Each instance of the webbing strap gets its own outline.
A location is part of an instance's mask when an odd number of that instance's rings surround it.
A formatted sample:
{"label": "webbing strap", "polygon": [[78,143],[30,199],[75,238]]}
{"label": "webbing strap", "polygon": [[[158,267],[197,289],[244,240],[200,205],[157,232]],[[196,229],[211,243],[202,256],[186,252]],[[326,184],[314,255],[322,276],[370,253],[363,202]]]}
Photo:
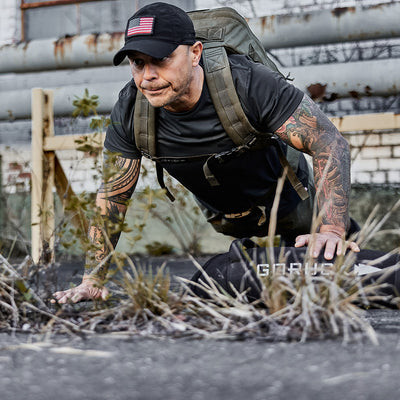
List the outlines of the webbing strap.
{"label": "webbing strap", "polygon": [[134,131],[136,146],[145,156],[152,158],[156,156],[156,143],[155,120],[155,110],[140,91],[137,91],[134,114]]}
{"label": "webbing strap", "polygon": [[[290,165],[281,148],[278,143],[275,147],[277,148],[279,159],[281,164],[283,168],[286,168],[286,176],[289,181],[301,199],[301,200],[305,200],[309,197],[309,193],[298,178],[294,170],[291,165]],[[298,158],[297,161],[298,163]]]}
{"label": "webbing strap", "polygon": [[165,190],[165,193],[168,198],[169,198],[171,202],[174,202],[175,201],[175,197],[173,195],[170,191],[165,184],[164,179],[164,174],[163,176],[164,171],[163,167],[157,162],[156,163],[156,169],[157,179],[159,184],[161,188]]}
{"label": "webbing strap", "polygon": [[224,129],[237,147],[250,141],[257,133],[248,120],[243,110],[233,82],[229,62],[225,48],[221,46],[213,47],[209,47],[205,44],[203,55],[206,81],[217,113]]}
{"label": "webbing strap", "polygon": [[211,170],[208,163],[211,158],[213,158],[213,156],[210,156],[203,165],[203,172],[206,179],[211,186],[219,186],[220,184],[220,183],[215,176]]}

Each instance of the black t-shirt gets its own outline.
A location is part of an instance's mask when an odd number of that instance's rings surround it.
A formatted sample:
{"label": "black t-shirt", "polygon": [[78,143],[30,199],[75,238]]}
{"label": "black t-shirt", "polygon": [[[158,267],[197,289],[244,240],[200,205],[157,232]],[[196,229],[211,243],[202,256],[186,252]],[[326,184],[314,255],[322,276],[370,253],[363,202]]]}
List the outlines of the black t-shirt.
{"label": "black t-shirt", "polygon": [[[201,96],[194,109],[181,113],[172,113],[162,108],[158,109],[156,114],[157,148],[157,156],[165,158],[160,162],[166,170],[186,187],[204,204],[213,210],[228,213],[244,211],[255,205],[265,206],[267,210],[271,207],[276,183],[282,172],[282,168],[275,147],[271,146],[245,153],[218,166],[213,172],[221,186],[210,186],[203,173],[203,166],[205,159],[190,159],[190,156],[207,155],[232,150],[235,146],[225,132],[219,120],[205,82]],[[230,55],[229,57],[234,83],[242,106],[251,124],[261,132],[275,132],[292,114],[298,106],[303,97],[303,93],[285,80],[280,74],[273,72],[261,64],[255,63],[245,56],[239,55]],[[120,153],[127,158],[141,158],[140,151],[136,148],[133,127],[134,108],[137,89],[133,80],[122,89],[118,100],[111,114],[111,123],[107,130],[105,148],[111,151]],[[280,200],[279,216],[285,215],[295,208],[300,200],[293,188],[287,182]],[[305,158],[300,157],[298,175],[301,181],[306,185],[308,175]],[[173,162],[167,157],[189,157],[180,162]],[[280,143],[281,147],[286,151],[286,145]]]}

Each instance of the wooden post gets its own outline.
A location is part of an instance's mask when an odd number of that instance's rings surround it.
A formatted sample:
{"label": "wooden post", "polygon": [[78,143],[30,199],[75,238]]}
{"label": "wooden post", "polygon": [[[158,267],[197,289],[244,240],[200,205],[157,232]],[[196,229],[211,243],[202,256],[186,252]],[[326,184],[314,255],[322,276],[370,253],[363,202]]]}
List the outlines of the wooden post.
{"label": "wooden post", "polygon": [[32,258],[35,263],[43,262],[45,265],[54,261],[54,236],[55,226],[53,186],[54,188],[54,159],[55,155],[54,151],[44,151],[43,146],[44,138],[54,136],[53,101],[53,95],[52,91],[35,88],[32,91],[32,178],[31,201],[31,228]]}

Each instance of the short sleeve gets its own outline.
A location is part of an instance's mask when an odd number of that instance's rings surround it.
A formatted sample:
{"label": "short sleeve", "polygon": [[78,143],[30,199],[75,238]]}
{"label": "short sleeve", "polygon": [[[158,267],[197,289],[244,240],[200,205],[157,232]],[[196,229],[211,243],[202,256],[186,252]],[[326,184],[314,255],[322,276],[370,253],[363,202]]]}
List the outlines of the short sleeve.
{"label": "short sleeve", "polygon": [[133,126],[134,110],[137,89],[132,80],[120,92],[118,100],[114,106],[110,116],[110,123],[107,128],[104,148],[109,151],[121,154],[124,158],[135,159],[141,158],[141,153],[137,148],[135,143]]}
{"label": "short sleeve", "polygon": [[236,56],[230,59],[232,70],[232,74],[240,101],[245,112],[253,126],[259,130],[265,132],[274,132],[290,117],[297,108],[304,96],[304,93],[289,82],[279,73],[271,70],[267,67],[260,63],[256,63],[244,56]]}

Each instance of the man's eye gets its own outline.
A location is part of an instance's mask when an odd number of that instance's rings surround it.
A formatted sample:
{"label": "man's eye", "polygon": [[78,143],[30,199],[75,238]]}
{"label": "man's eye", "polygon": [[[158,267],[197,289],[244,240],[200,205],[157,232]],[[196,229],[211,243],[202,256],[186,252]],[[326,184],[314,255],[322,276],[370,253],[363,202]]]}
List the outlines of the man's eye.
{"label": "man's eye", "polygon": [[169,58],[168,56],[165,57],[161,59],[157,59],[157,58],[152,59],[152,63],[156,65],[161,65],[166,62]]}
{"label": "man's eye", "polygon": [[135,67],[141,68],[144,64],[144,61],[140,59],[131,59],[131,60]]}

